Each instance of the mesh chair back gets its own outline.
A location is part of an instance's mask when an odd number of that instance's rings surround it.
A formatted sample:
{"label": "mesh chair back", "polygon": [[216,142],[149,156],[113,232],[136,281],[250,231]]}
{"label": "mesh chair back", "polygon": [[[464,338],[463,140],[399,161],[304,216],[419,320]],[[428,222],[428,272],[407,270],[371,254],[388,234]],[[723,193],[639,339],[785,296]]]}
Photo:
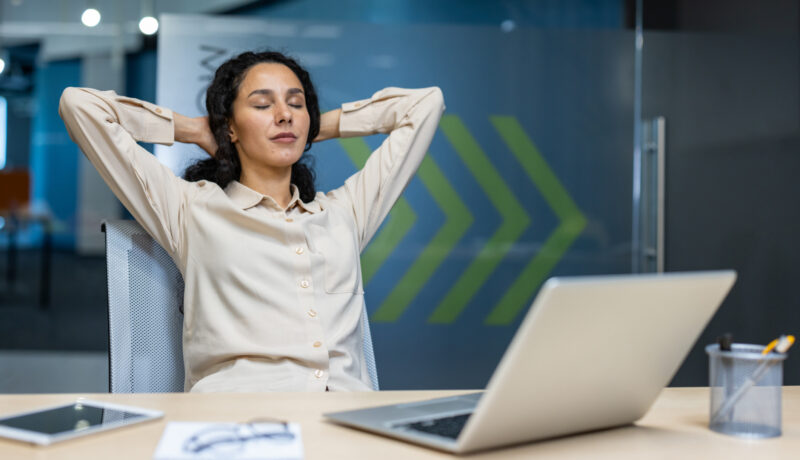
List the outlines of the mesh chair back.
{"label": "mesh chair back", "polygon": [[[166,392],[181,392],[184,388],[184,367],[182,351],[182,307],[184,286],[182,276],[170,257],[137,222],[130,220],[105,221],[109,312],[109,385],[111,393]],[[362,315],[363,352],[373,389],[379,390],[376,364],[366,308]]]}
{"label": "mesh chair back", "polygon": [[108,290],[109,346],[109,384],[111,393],[168,392],[182,392],[184,388],[184,370],[182,350],[182,326],[183,316],[181,312],[184,288],[182,276],[170,257],[139,224],[131,220],[105,221]]}
{"label": "mesh chair back", "polygon": [[374,354],[373,345],[368,318],[368,313],[365,305],[362,314],[363,351],[366,365],[372,385],[373,390],[378,391],[379,387],[376,362]]}

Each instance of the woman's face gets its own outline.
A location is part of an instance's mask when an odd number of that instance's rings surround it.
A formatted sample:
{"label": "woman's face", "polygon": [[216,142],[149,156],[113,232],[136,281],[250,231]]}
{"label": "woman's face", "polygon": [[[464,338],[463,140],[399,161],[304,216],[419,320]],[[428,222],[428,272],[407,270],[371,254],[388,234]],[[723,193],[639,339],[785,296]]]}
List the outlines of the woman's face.
{"label": "woman's face", "polygon": [[233,116],[229,123],[231,139],[237,149],[244,171],[254,168],[280,169],[291,166],[301,158],[307,141],[310,119],[301,82],[290,68],[280,63],[260,63],[250,68],[239,86],[238,94],[233,104]]}

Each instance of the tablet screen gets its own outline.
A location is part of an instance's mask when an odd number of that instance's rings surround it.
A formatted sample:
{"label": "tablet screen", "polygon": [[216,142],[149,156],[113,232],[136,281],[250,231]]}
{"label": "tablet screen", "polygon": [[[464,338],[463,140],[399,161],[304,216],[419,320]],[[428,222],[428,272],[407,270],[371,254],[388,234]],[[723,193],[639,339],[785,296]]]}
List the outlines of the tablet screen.
{"label": "tablet screen", "polygon": [[0,419],[0,425],[18,429],[32,431],[50,435],[68,432],[76,432],[100,425],[139,420],[148,417],[144,414],[100,407],[85,403],[75,402],[77,403],[4,419]]}

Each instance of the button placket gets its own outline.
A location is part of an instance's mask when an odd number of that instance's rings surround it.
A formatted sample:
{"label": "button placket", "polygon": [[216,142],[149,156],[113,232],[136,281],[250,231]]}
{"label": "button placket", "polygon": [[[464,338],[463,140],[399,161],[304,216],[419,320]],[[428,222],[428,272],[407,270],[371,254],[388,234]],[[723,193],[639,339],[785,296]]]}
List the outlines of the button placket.
{"label": "button placket", "polygon": [[[309,369],[313,388],[326,383],[329,377],[329,356],[325,339],[327,337],[319,308],[324,307],[319,303],[314,283],[318,280],[314,278],[313,254],[309,249],[309,245],[304,227],[307,221],[297,221],[292,224],[288,223],[284,226],[286,237],[286,253],[292,262],[295,279],[297,296],[300,308],[296,312],[303,320],[304,328],[303,332],[307,353],[314,363]],[[293,222],[291,217],[285,215],[281,216],[286,222]]]}

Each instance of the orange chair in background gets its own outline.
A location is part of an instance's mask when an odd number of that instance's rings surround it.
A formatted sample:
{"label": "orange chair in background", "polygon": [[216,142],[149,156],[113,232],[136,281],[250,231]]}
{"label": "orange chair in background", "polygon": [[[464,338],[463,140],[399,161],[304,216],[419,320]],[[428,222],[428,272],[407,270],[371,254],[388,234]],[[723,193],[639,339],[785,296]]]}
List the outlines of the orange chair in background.
{"label": "orange chair in background", "polygon": [[44,237],[42,251],[39,302],[41,308],[45,308],[49,304],[50,288],[50,269],[52,250],[51,233],[51,220],[48,212],[44,214],[32,212],[30,205],[31,178],[28,170],[20,169],[14,169],[5,171],[0,170],[0,220],[1,218],[0,232],[8,234],[6,278],[6,285],[9,290],[13,289],[17,274],[17,250],[16,237],[20,228],[30,223],[40,222],[44,227]]}
{"label": "orange chair in background", "polygon": [[20,209],[27,208],[30,202],[30,174],[28,170],[17,169],[17,170],[4,171],[0,170],[0,215],[5,215]]}

